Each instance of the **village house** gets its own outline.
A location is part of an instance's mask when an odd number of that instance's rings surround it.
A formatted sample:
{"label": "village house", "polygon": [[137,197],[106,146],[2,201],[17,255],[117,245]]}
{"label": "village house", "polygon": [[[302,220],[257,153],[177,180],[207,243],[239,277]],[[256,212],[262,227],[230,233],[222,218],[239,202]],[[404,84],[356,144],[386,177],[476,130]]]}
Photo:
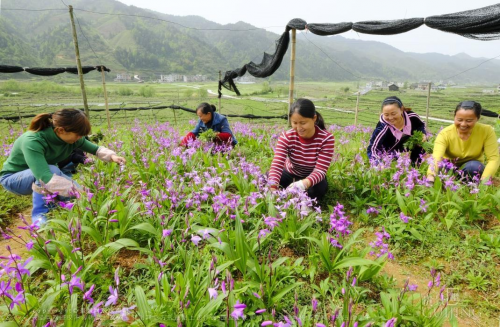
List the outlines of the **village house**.
{"label": "village house", "polygon": [[164,74],[160,75],[159,82],[162,83],[170,83],[179,82],[183,81],[183,75],[177,74],[173,74],[163,75]]}
{"label": "village house", "polygon": [[116,82],[130,82],[132,80],[132,76],[130,74],[126,73],[119,73],[115,79],[113,80]]}
{"label": "village house", "polygon": [[388,87],[389,91],[399,91],[399,87],[395,84],[389,84]]}

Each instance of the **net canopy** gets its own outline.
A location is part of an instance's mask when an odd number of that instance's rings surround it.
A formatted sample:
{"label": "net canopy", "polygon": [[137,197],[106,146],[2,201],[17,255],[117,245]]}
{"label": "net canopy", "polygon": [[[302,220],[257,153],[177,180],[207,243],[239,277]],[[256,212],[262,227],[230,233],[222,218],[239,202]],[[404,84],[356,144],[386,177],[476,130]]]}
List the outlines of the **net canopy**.
{"label": "net canopy", "polygon": [[262,78],[270,76],[279,68],[288,48],[290,38],[289,33],[290,29],[307,30],[314,34],[324,36],[334,35],[353,30],[359,33],[377,35],[393,35],[407,32],[424,25],[442,31],[459,35],[471,39],[485,41],[500,39],[500,3],[486,7],[455,13],[423,18],[415,18],[385,21],[364,21],[355,23],[347,22],[331,24],[325,23],[317,24],[313,23],[309,24],[301,18],[292,19],[287,25],[285,31],[276,42],[276,48],[273,54],[264,53],[262,61],[258,64],[251,62],[238,69],[226,72],[223,78],[219,83],[219,98],[222,94],[220,89],[223,87],[240,95],[233,79],[242,76],[248,72],[251,76]]}
{"label": "net canopy", "polygon": [[[31,74],[42,76],[52,76],[67,72],[74,74],[78,74],[78,70],[77,67],[53,68],[27,67],[23,67],[4,65],[0,65],[0,73],[10,73],[27,72]],[[96,70],[99,71],[103,70],[110,73],[110,69],[104,66],[83,66],[82,69],[83,74]]]}

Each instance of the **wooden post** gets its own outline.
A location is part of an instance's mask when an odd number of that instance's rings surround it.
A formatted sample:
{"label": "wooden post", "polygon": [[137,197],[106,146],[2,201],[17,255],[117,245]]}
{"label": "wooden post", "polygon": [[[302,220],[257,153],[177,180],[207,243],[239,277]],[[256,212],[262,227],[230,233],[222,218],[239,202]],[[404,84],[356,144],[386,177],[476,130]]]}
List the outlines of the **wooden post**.
{"label": "wooden post", "polygon": [[85,113],[88,118],[90,118],[89,108],[88,108],[86,92],[84,83],[83,74],[80,57],[77,36],[76,31],[73,14],[73,8],[70,4],[69,6],[69,10],[72,28],[73,35],[73,39],[75,48],[76,59],[81,89]]}
{"label": "wooden post", "polygon": [[289,113],[291,109],[291,105],[293,104],[294,84],[295,69],[295,65],[296,43],[296,29],[291,29],[292,35],[292,45],[290,59],[290,76],[289,97],[289,105],[287,114],[288,116],[288,123],[290,126],[290,120]]}
{"label": "wooden post", "polygon": [[17,110],[19,118],[20,123],[23,131],[24,131],[25,127],[24,129],[24,126],[21,115],[19,108],[18,106],[17,109]]}
{"label": "wooden post", "polygon": [[428,83],[428,89],[427,100],[426,117],[426,126],[428,129],[429,124],[429,120],[430,104],[430,98],[431,86],[432,82]]}
{"label": "wooden post", "polygon": [[108,100],[106,86],[105,79],[104,66],[101,66],[101,72],[102,76],[103,88],[105,103],[106,114],[107,118],[108,126],[108,130],[112,129],[111,128],[110,117]]}
{"label": "wooden post", "polygon": [[360,93],[358,90],[357,94],[357,98],[355,112],[355,126],[357,126],[358,122],[358,117],[359,103],[360,97]]}
{"label": "wooden post", "polygon": [[173,111],[175,125],[177,125],[177,124],[176,111],[175,113],[176,109],[172,109]]}
{"label": "wooden post", "polygon": [[[220,114],[221,112],[221,100],[222,96],[220,96],[218,100],[218,108]],[[222,75],[220,69],[219,72],[219,82],[221,81]]]}

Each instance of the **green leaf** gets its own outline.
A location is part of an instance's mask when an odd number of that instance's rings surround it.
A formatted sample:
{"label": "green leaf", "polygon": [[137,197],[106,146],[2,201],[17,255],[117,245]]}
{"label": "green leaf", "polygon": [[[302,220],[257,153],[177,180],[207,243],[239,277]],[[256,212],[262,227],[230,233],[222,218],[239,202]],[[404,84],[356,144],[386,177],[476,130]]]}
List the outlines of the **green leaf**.
{"label": "green leaf", "polygon": [[336,269],[341,269],[347,267],[361,266],[378,265],[377,263],[372,260],[362,258],[358,257],[348,257],[344,259],[343,259],[335,264],[333,268]]}
{"label": "green leaf", "polygon": [[147,223],[142,223],[134,226],[129,229],[134,229],[147,232],[152,234],[153,235],[157,235],[158,233],[158,232],[151,224],[146,222]]}
{"label": "green leaf", "polygon": [[0,323],[0,327],[19,327],[19,325],[12,321],[8,322],[4,322]]}
{"label": "green leaf", "polygon": [[149,305],[144,292],[142,288],[140,286],[136,286],[135,291],[135,295],[139,312],[139,314],[141,318],[146,324],[149,323],[151,316],[152,318],[152,313],[150,305]]}
{"label": "green leaf", "polygon": [[410,228],[409,230],[412,235],[418,240],[421,242],[423,242],[424,239],[422,235],[414,228]]}
{"label": "green leaf", "polygon": [[396,191],[396,198],[399,206],[402,212],[406,215],[407,215],[407,207],[405,202],[401,194],[397,189]]}
{"label": "green leaf", "polygon": [[289,285],[279,291],[276,295],[272,297],[272,303],[275,304],[279,302],[283,297],[284,295],[296,287],[304,283],[302,282],[298,282],[291,285]]}

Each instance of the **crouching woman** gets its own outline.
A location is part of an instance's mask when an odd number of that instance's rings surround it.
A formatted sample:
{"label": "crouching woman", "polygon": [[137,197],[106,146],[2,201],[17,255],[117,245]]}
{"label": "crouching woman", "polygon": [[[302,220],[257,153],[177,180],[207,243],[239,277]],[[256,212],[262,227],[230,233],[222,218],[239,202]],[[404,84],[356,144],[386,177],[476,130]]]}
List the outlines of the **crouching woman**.
{"label": "crouching woman", "polygon": [[46,214],[50,209],[44,199],[44,193],[53,193],[63,197],[71,197],[79,186],[72,180],[70,170],[61,169],[56,165],[68,157],[76,148],[95,155],[102,161],[124,164],[126,160],[109,149],[90,142],[84,137],[90,133],[91,129],[89,120],[81,110],[75,109],[61,109],[52,114],[44,113],[35,116],[31,122],[28,131],[23,134],[14,142],[12,150],[0,173],[0,184],[8,191],[18,195],[32,195],[33,202],[32,221],[39,225],[46,222]]}

